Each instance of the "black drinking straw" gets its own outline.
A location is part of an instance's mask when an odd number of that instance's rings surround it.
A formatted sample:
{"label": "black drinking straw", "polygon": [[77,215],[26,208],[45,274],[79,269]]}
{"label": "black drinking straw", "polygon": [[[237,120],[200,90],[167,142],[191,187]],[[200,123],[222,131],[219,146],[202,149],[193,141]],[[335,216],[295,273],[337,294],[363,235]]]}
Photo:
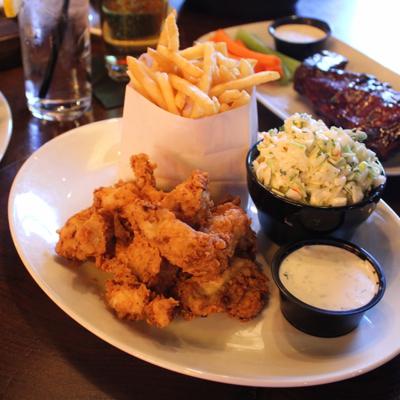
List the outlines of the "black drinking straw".
{"label": "black drinking straw", "polygon": [[64,0],[60,17],[56,25],[52,31],[50,41],[51,39],[51,52],[49,60],[44,74],[44,78],[41,86],[39,92],[39,98],[43,99],[46,97],[52,80],[60,49],[63,41],[67,26],[68,22],[68,16],[69,0]]}

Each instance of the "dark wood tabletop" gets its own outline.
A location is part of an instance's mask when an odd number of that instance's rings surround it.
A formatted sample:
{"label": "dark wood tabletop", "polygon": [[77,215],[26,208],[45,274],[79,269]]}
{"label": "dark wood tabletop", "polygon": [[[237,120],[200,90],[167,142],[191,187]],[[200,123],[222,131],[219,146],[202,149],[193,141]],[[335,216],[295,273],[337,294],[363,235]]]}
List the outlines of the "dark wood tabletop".
{"label": "dark wood tabletop", "polygon": [[[13,117],[12,137],[6,153],[0,164],[0,204],[2,215],[0,225],[0,399],[167,399],[287,399],[400,399],[400,356],[366,374],[340,382],[304,388],[254,388],[217,383],[178,374],[144,362],[117,349],[93,335],[68,316],[51,301],[32,279],[21,262],[10,235],[7,214],[8,196],[12,182],[22,164],[40,146],[71,128],[98,120],[121,116],[122,108],[106,109],[94,98],[92,110],[77,121],[67,123],[45,122],[32,117],[27,108],[24,93],[22,67],[12,67],[0,70],[0,88],[10,104]],[[368,0],[361,2],[354,0],[300,0],[297,5],[297,14],[320,17],[330,23],[336,36],[349,43],[393,69],[398,67],[398,45],[388,46],[388,37],[396,28],[396,2],[383,0],[379,2]],[[207,13],[183,4],[179,16],[182,46],[187,47],[196,38],[213,29],[254,20],[254,16]],[[400,177],[389,177],[384,199],[396,212],[400,214]],[[280,120],[263,107],[259,105],[259,128],[265,129],[278,124]],[[98,38],[93,38],[93,52],[102,53]],[[267,19],[268,15],[258,15],[256,19]]]}

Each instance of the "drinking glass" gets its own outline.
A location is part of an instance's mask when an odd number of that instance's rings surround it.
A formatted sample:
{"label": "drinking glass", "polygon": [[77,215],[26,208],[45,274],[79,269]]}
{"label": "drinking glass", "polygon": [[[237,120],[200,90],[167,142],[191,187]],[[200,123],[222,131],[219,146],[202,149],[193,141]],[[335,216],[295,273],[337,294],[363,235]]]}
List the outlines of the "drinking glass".
{"label": "drinking glass", "polygon": [[127,80],[126,66],[126,56],[131,55],[136,56],[145,51],[149,47],[154,47],[157,43],[163,22],[166,16],[168,8],[168,0],[102,0],[101,7],[101,19],[103,40],[105,44],[105,61],[109,76],[115,80]]}
{"label": "drinking glass", "polygon": [[50,120],[72,120],[77,118],[91,107],[91,93],[90,74],[91,70],[90,49],[90,37],[88,21],[89,0],[23,0],[18,16],[22,56],[25,78],[25,91],[29,109],[35,117]]}

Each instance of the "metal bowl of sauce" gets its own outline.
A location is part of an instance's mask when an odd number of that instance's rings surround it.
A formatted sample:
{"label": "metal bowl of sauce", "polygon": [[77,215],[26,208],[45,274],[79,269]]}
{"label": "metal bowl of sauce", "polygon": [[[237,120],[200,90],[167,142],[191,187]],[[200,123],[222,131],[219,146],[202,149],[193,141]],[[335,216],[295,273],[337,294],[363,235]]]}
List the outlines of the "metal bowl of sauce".
{"label": "metal bowl of sauce", "polygon": [[272,276],[280,291],[281,305],[281,310],[286,319],[295,327],[311,335],[323,337],[334,337],[343,335],[355,329],[359,324],[365,312],[378,303],[384,294],[386,284],[384,275],[379,264],[368,252],[352,243],[337,239],[316,239],[298,242],[282,247],[275,255],[272,264]]}
{"label": "metal bowl of sauce", "polygon": [[320,51],[325,48],[327,40],[330,36],[331,32],[330,26],[326,22],[319,19],[295,16],[291,16],[275,20],[268,29],[274,40],[276,50],[293,57],[299,60],[303,60],[307,57]]}

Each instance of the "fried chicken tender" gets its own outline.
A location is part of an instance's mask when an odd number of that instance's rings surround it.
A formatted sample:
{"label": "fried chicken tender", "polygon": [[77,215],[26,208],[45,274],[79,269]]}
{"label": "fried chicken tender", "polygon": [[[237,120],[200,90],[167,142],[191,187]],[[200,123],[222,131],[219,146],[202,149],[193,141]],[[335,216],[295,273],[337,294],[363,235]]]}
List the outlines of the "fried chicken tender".
{"label": "fried chicken tender", "polygon": [[188,225],[176,218],[174,214],[170,211],[152,204],[141,201],[137,201],[128,205],[124,209],[124,214],[126,218],[134,224],[136,223],[148,240],[159,250],[161,255],[167,259],[170,263],[179,267],[185,271],[195,276],[214,276],[222,272],[227,267],[228,259],[222,251],[227,247],[225,241],[215,234],[209,234],[195,230]]}
{"label": "fried chicken tender", "polygon": [[233,202],[226,202],[215,207],[212,211],[211,216],[202,230],[208,233],[212,233],[217,234],[224,239],[227,244],[226,248],[224,251],[228,257],[232,257],[240,244],[239,249],[241,253],[253,255],[255,244],[255,235],[251,228],[251,220],[240,206]]}
{"label": "fried chicken tender", "polygon": [[144,311],[145,315],[146,322],[150,325],[160,328],[166,327],[173,319],[176,312],[177,307],[180,303],[178,301],[172,298],[166,298],[162,296],[157,296],[147,304]]}
{"label": "fried chicken tender", "polygon": [[143,198],[162,207],[174,212],[177,218],[196,228],[204,224],[210,216],[210,209],[213,205],[208,190],[208,173],[197,170],[193,171],[190,177],[183,182],[179,184],[170,192],[165,192],[156,189],[156,183],[154,173],[156,165],[150,162],[147,155],[143,154],[139,154],[131,157],[131,165],[136,179],[135,183]]}
{"label": "fried chicken tender", "polygon": [[161,262],[162,260],[158,249],[150,243],[140,231],[135,231],[133,241],[127,245],[117,243],[115,253],[116,258],[128,266],[137,278],[143,283],[147,283],[154,279],[160,271]]}
{"label": "fried chicken tender", "polygon": [[94,191],[94,200],[93,205],[97,210],[111,212],[117,211],[130,202],[138,198],[140,194],[136,185],[135,182],[130,181],[126,182],[120,181],[115,184],[115,185],[107,187],[103,187],[99,188]]}
{"label": "fried chicken tender", "polygon": [[105,297],[108,304],[116,313],[119,319],[140,320],[145,319],[145,308],[150,300],[150,291],[143,283],[137,282],[127,282],[115,280],[108,280],[105,284]]}
{"label": "fried chicken tender", "polygon": [[157,189],[156,186],[156,181],[154,175],[154,171],[157,167],[155,163],[151,163],[147,155],[142,153],[131,156],[131,167],[133,171],[135,178],[134,182],[136,186],[140,192],[142,197],[152,202],[159,203],[163,198],[165,194],[164,192]]}
{"label": "fried chicken tender", "polygon": [[166,296],[172,296],[172,291],[178,280],[179,268],[169,263],[166,259],[162,258],[162,260],[159,273],[150,280],[147,285],[152,291],[158,294],[162,294]]}
{"label": "fried chicken tender", "polygon": [[118,318],[131,320],[135,321],[140,320],[144,320],[150,325],[160,328],[166,327],[173,319],[179,302],[172,298],[166,298],[162,296],[157,296],[151,300],[151,291],[142,283],[131,283],[121,282],[114,280],[108,280],[105,285],[105,297],[108,304],[115,312]]}
{"label": "fried chicken tender", "polygon": [[201,280],[195,277],[181,280],[176,287],[176,296],[180,301],[184,318],[189,319],[199,316],[205,317],[212,313],[225,312],[232,317],[244,321],[251,319],[257,316],[266,304],[268,292],[268,279],[254,262],[248,259],[234,257],[229,268],[221,275],[215,279],[207,281]]}
{"label": "fried chicken tender", "polygon": [[176,315],[181,314],[186,319],[224,312],[234,318],[245,321],[258,315],[267,301],[268,289],[268,280],[252,260],[255,254],[255,234],[252,230],[250,219],[240,207],[240,200],[233,198],[215,206],[208,193],[208,173],[196,170],[184,181],[168,192],[157,189],[154,173],[156,167],[145,154],[138,154],[131,157],[131,164],[135,179],[127,182],[120,181],[110,187],[100,187],[94,191],[93,205],[69,218],[59,233],[59,240],[56,246],[56,253],[68,259],[80,261],[94,260],[97,267],[111,276],[105,283],[104,297],[107,304],[119,318],[136,321],[145,321],[150,325],[161,328],[168,326]]}
{"label": "fried chicken tender", "polygon": [[59,240],[55,249],[57,254],[68,259],[80,261],[85,261],[93,258],[99,261],[107,252],[109,248],[111,239],[113,235],[113,224],[112,217],[106,214],[98,213],[92,206],[76,214],[69,218],[63,227],[59,232]]}
{"label": "fried chicken tender", "polygon": [[211,216],[210,210],[213,204],[208,191],[208,174],[204,172],[195,170],[187,180],[177,186],[170,192],[166,194],[160,203],[161,207],[166,208],[174,213],[178,219],[179,219],[195,228],[197,228],[205,224]]}
{"label": "fried chicken tender", "polygon": [[222,272],[227,266],[227,257],[220,251],[226,248],[226,242],[216,234],[208,234],[195,230],[188,225],[176,218],[174,214],[170,211],[153,204],[142,201],[136,201],[124,207],[123,214],[133,225],[136,224],[147,239],[159,250],[161,255],[167,259],[170,263],[179,267],[185,271],[195,276],[214,276]]}
{"label": "fried chicken tender", "polygon": [[222,301],[222,289],[226,279],[226,271],[225,273],[216,277],[212,280],[196,279],[198,278],[193,277],[181,280],[177,284],[174,289],[174,296],[179,299],[182,309],[181,314],[185,319],[189,320],[195,317],[206,317],[211,314],[225,311],[224,310],[224,305]]}
{"label": "fried chicken tender", "polygon": [[105,261],[102,265],[103,270],[112,274],[113,278],[105,282],[105,298],[107,303],[115,312],[118,318],[132,320],[146,320],[148,324],[161,328],[167,326],[173,319],[179,302],[171,297],[167,298],[162,295],[156,294],[143,283],[138,280],[129,266],[123,262],[115,258]]}
{"label": "fried chicken tender", "polygon": [[245,321],[249,320],[257,316],[262,310],[266,303],[268,295],[268,279],[266,276],[255,263],[248,259],[238,257],[233,259],[230,269],[230,277],[227,281],[224,287],[222,300],[224,304],[226,313],[233,317]]}
{"label": "fried chicken tender", "polygon": [[189,178],[177,186],[170,192],[164,192],[156,188],[156,184],[154,173],[156,165],[150,162],[147,155],[143,154],[138,154],[131,157],[131,164],[136,180],[125,182],[120,181],[116,184],[109,187],[102,187],[95,190],[94,195],[94,207],[99,210],[112,212],[120,210],[123,207],[138,198],[147,200],[171,211],[181,220],[196,228],[204,224],[210,216],[210,209],[213,205],[208,190],[208,173],[197,170],[193,172]]}

